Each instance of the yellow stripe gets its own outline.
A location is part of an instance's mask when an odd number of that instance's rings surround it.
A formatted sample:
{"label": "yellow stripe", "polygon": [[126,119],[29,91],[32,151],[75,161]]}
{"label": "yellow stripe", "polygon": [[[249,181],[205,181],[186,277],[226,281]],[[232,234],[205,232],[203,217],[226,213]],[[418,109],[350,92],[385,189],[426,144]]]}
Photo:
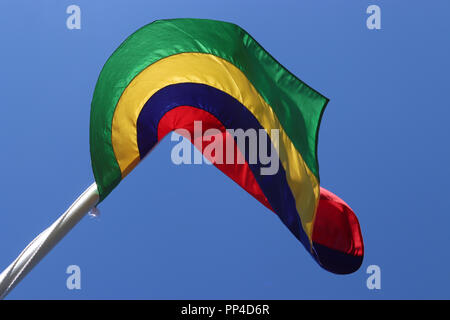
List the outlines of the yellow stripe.
{"label": "yellow stripe", "polygon": [[296,202],[296,207],[302,222],[303,227],[311,242],[312,234],[312,228],[319,197],[319,183],[283,129],[277,117],[271,108],[239,69],[227,61],[214,55],[199,53],[182,53],[162,59],[146,68],[137,76],[133,80],[124,91],[117,105],[112,123],[112,144],[123,178],[137,165],[140,159],[137,138],[137,120],[140,113],[145,104],[155,92],[169,85],[187,82],[205,84],[216,88],[232,96],[249,109],[270,136],[272,129],[279,129],[279,156],[286,173],[288,183]]}

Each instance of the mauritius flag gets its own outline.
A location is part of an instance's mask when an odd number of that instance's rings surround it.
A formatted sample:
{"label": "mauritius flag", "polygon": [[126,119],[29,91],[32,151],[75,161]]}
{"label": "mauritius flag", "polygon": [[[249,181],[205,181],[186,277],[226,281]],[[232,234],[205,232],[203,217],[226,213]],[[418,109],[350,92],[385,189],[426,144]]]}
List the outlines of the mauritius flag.
{"label": "mauritius flag", "polygon": [[[103,67],[96,86],[91,108],[90,141],[92,166],[101,202],[165,135],[174,130],[183,129],[193,133],[194,121],[202,121],[203,129],[218,128],[223,136],[227,136],[230,129],[263,130],[278,156],[279,170],[271,175],[261,174],[261,161],[251,162],[246,153],[244,163],[214,163],[214,165],[277,215],[284,224],[323,268],[335,273],[351,273],[360,267],[363,256],[363,243],[358,221],[350,207],[334,194],[320,187],[317,147],[319,126],[328,99],[299,79],[279,63],[250,35],[237,25],[218,21],[193,19],[158,20],[143,27],[127,38],[111,56]],[[233,148],[245,154],[236,144]],[[277,133],[276,141],[272,133],[275,128]]]}

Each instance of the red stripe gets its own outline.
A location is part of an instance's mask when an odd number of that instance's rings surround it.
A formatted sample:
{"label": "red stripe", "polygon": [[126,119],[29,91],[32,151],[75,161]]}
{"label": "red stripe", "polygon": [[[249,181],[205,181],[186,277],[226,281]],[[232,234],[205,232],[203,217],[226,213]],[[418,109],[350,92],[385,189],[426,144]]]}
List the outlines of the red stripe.
{"label": "red stripe", "polygon": [[363,256],[364,252],[364,248],[362,236],[358,220],[352,209],[341,199],[337,196],[324,188],[320,188],[320,199],[314,225],[313,236],[313,241],[329,248],[333,249],[355,256]]}
{"label": "red stripe", "polygon": [[[324,188],[320,188],[320,198],[313,231],[313,242],[349,255],[362,257],[364,252],[362,237],[358,221],[353,211],[343,200]],[[235,142],[218,119],[210,113],[201,109],[190,106],[179,106],[165,113],[158,123],[158,141],[171,132],[177,129],[184,129],[189,132],[189,136],[186,137],[203,153],[206,147],[217,138],[233,140],[235,159],[243,156]],[[243,188],[267,207],[273,211],[267,199],[258,184],[247,162],[239,165],[236,161],[232,164],[221,164],[215,163],[214,159],[207,157],[215,166]],[[217,129],[221,132],[218,137],[215,137],[207,141],[203,137],[204,132],[209,129]],[[202,132],[196,134],[200,137],[201,141],[192,141],[194,138],[194,121],[202,121]],[[226,145],[224,142],[224,154],[226,150]]]}
{"label": "red stripe", "polygon": [[[222,123],[218,119],[208,112],[201,109],[189,106],[179,106],[165,113],[158,123],[158,142],[167,134],[177,129],[184,129],[190,132],[190,136],[186,137],[203,153],[205,148],[217,138],[221,138],[224,143],[224,151],[226,151],[225,139],[231,139],[233,144],[234,150],[235,160],[233,164],[222,164],[216,163],[210,157],[206,156],[208,160],[212,162],[217,168],[229,177],[268,208],[273,211],[267,199],[263,193],[252,172],[247,162],[241,164],[236,161],[239,157],[243,160],[243,156],[233,138],[226,130]],[[194,121],[202,121],[202,133],[195,133],[202,138],[204,132],[209,129],[216,129],[220,130],[220,137],[215,137],[208,141],[200,138],[203,141],[192,141],[194,138]],[[202,150],[199,149],[200,144],[202,146]],[[224,156],[227,153],[223,152]]]}

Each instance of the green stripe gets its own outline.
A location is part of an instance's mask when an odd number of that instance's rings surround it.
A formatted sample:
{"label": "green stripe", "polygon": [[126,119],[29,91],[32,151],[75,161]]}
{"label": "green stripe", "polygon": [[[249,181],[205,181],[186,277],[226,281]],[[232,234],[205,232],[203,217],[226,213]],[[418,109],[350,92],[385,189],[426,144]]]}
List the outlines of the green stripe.
{"label": "green stripe", "polygon": [[127,38],[111,56],[102,69],[95,90],[91,107],[90,142],[92,165],[101,200],[121,181],[121,173],[112,148],[111,135],[112,120],[116,106],[124,90],[129,84],[142,70],[159,60],[172,55],[187,52],[193,52],[213,54],[230,62],[240,69],[274,111],[285,131],[314,175],[319,179],[317,155],[317,137],[321,114],[329,100],[308,86],[292,74],[280,64],[247,33],[237,25],[220,21],[193,19],[177,19],[173,20],[159,20],[143,27]]}

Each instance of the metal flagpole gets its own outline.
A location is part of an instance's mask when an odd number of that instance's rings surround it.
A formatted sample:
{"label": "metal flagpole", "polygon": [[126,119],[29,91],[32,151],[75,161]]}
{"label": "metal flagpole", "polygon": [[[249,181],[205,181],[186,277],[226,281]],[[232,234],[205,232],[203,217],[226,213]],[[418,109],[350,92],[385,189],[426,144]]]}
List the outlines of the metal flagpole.
{"label": "metal flagpole", "polygon": [[99,202],[99,197],[96,183],[93,183],[90,187],[86,189],[76,201],[49,227],[41,233],[32,241],[28,245],[20,254],[0,275],[0,299],[3,299],[39,262],[47,253],[51,251],[56,244]]}

